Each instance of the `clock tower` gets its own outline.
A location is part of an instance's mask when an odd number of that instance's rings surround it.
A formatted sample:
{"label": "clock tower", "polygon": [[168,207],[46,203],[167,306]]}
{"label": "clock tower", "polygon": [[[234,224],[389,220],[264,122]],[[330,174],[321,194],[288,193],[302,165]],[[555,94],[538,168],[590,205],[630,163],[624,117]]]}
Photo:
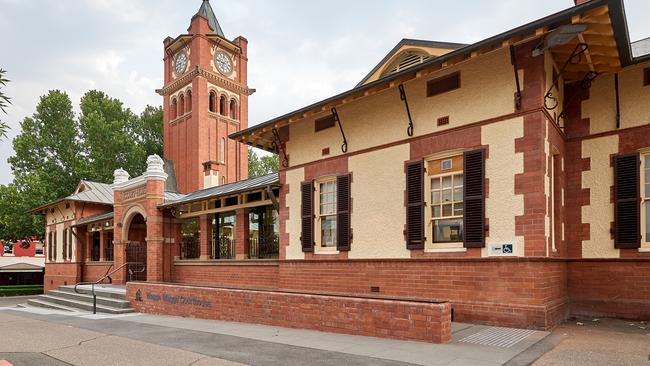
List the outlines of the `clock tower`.
{"label": "clock tower", "polygon": [[164,159],[173,162],[176,174],[178,190],[183,194],[248,178],[248,163],[247,146],[229,139],[228,135],[248,127],[248,97],[255,91],[247,86],[247,40],[240,36],[231,41],[226,38],[208,0],[203,0],[200,10],[192,17],[188,33],[174,38],[168,37],[164,42],[164,87],[157,91],[163,96],[164,120]]}

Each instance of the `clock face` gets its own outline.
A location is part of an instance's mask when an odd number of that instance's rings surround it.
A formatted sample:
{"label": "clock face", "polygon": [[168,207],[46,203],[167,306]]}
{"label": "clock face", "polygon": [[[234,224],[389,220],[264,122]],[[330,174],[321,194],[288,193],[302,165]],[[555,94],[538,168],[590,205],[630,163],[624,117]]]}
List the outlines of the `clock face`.
{"label": "clock face", "polygon": [[175,73],[178,75],[182,74],[186,69],[188,62],[188,60],[187,55],[185,51],[181,51],[177,56],[175,61],[174,68]]}
{"label": "clock face", "polygon": [[226,54],[223,52],[217,52],[215,55],[215,64],[217,68],[222,74],[229,75],[233,70],[233,66],[231,58]]}

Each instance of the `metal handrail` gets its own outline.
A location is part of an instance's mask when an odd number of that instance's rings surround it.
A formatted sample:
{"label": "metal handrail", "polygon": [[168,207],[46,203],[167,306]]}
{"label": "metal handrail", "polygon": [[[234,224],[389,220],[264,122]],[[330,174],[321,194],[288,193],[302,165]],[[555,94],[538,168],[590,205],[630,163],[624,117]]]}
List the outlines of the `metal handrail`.
{"label": "metal handrail", "polygon": [[[115,273],[123,268],[128,265],[140,265],[144,266],[144,264],[140,262],[126,262],[114,270],[109,273],[108,272],[98,280],[93,282],[90,281],[86,282],[80,282],[75,285],[74,289],[75,293],[79,294],[78,286],[83,285],[91,285],[91,290],[93,298],[93,314],[96,314],[96,300],[95,285],[100,284],[107,278],[109,278],[112,284],[112,280],[111,275]],[[109,269],[113,266],[111,265]]]}

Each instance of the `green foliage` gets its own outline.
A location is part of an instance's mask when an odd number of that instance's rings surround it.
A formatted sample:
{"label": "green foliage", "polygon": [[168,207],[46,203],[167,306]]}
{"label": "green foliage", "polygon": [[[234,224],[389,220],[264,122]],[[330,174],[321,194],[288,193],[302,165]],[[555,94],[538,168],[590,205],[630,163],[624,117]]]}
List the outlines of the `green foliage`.
{"label": "green foliage", "polygon": [[14,182],[5,186],[0,186],[0,238],[18,239],[34,235],[42,235],[44,230],[43,219],[27,211],[69,195],[82,179],[108,183],[112,182],[114,169],[123,168],[133,176],[141,174],[146,168],[146,157],[150,154],[162,154],[162,108],[148,106],[140,117],[123,106],[122,102],[99,91],[89,91],[82,97],[80,105],[81,114],[76,118],[69,96],[64,92],[54,90],[41,97],[33,116],[25,118],[21,124],[21,132],[13,141],[15,155],[8,159],[14,175]]}
{"label": "green foliage", "polygon": [[[0,69],[0,111],[6,114],[6,108],[11,104],[10,99],[2,90],[6,85],[10,81],[4,77],[7,70]],[[7,137],[8,126],[0,120],[0,139]]]}
{"label": "green foliage", "polygon": [[252,147],[248,147],[248,159],[249,163],[248,168],[248,172],[249,178],[253,178],[266,175],[278,171],[279,166],[279,162],[278,155],[264,155],[260,156],[254,151]]}
{"label": "green foliage", "polygon": [[0,297],[15,296],[23,296],[41,294],[43,293],[43,285],[17,285],[15,286],[0,286]]}

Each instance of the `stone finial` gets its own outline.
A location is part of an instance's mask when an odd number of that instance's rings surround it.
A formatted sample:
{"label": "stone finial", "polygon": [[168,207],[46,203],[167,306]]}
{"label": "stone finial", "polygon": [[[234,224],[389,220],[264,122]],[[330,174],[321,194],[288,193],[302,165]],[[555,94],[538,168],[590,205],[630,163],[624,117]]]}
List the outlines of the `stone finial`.
{"label": "stone finial", "polygon": [[159,156],[155,154],[154,155],[150,155],[147,159],[147,168],[146,173],[151,174],[157,174],[164,173],[164,163],[163,159]]}
{"label": "stone finial", "polygon": [[129,181],[130,177],[129,173],[124,170],[125,169],[119,168],[114,171],[114,179],[113,184],[115,185],[124,183],[128,181]]}

